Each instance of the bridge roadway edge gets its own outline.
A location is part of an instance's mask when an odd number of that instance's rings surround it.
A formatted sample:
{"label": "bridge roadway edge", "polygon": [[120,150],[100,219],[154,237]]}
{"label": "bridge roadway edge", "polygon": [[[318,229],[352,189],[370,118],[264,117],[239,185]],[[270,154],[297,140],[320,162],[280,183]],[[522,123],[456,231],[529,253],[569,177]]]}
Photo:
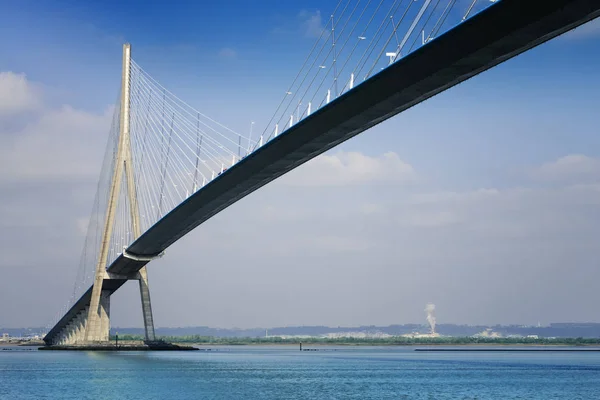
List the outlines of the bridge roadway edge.
{"label": "bridge roadway edge", "polygon": [[[184,201],[138,238],[126,251],[138,257],[152,257],[158,255],[180,238],[217,213],[280,176],[322,153],[397,114],[436,95],[478,74],[589,21],[600,16],[600,0],[548,0],[542,1],[502,0],[450,30],[339,97],[264,145]],[[89,289],[44,338],[47,344],[64,328],[89,300]],[[110,273],[132,275],[148,263],[120,256],[107,268]],[[124,283],[112,282],[115,291]]]}

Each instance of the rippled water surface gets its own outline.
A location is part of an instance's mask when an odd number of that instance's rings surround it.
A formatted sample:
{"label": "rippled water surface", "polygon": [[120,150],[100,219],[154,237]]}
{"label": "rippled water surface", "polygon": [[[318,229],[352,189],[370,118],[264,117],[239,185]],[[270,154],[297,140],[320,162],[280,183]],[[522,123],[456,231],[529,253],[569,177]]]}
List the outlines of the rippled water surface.
{"label": "rippled water surface", "polygon": [[391,347],[318,347],[320,351],[300,352],[296,347],[240,347],[213,347],[210,351],[188,352],[142,352],[138,353],[46,352],[23,348],[0,349],[0,399],[299,399],[576,399],[600,399],[600,353],[512,352],[415,352],[413,348]]}

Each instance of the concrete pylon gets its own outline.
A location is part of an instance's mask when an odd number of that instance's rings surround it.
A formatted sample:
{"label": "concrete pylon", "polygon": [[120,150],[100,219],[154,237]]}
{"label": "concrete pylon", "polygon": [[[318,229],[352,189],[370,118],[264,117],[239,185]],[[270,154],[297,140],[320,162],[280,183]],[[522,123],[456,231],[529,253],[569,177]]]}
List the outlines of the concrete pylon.
{"label": "concrete pylon", "polygon": [[[130,132],[130,82],[131,60],[131,45],[126,43],[123,47],[123,65],[121,99],[120,131],[116,162],[112,178],[100,250],[95,275],[85,330],[84,343],[104,342],[109,340],[110,322],[110,291],[103,290],[103,282],[110,279],[106,270],[110,241],[112,234],[118,199],[124,174],[126,179],[127,191],[130,207],[131,223],[135,241],[141,234],[140,217],[132,162]],[[135,277],[128,278],[139,280],[146,341],[154,341],[155,337],[147,274],[145,265]]]}

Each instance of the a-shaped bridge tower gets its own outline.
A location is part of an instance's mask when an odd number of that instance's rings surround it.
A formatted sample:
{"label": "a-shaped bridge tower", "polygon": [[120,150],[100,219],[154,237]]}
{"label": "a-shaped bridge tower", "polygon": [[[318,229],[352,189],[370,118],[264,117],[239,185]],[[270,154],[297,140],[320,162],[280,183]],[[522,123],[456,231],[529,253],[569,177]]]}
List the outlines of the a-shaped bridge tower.
{"label": "a-shaped bridge tower", "polygon": [[123,60],[119,128],[117,142],[116,157],[114,161],[112,177],[110,181],[108,201],[93,284],[89,298],[89,304],[76,315],[53,340],[53,344],[82,344],[101,343],[109,340],[110,324],[110,298],[113,292],[128,280],[137,280],[139,284],[146,341],[155,341],[155,336],[147,273],[145,265],[139,271],[129,274],[117,274],[108,272],[106,268],[115,221],[119,196],[122,190],[122,184],[127,188],[123,191],[129,207],[129,224],[133,241],[141,236],[142,231],[133,162],[130,133],[131,47],[128,43],[123,46]]}

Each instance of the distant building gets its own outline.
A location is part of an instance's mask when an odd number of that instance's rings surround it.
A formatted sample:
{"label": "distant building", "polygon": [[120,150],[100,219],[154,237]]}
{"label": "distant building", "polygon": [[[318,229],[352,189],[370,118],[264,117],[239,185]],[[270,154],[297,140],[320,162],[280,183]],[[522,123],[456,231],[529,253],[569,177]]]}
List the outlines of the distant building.
{"label": "distant building", "polygon": [[426,333],[412,332],[414,333],[405,334],[401,335],[402,337],[413,338],[438,338],[442,336],[438,333]]}
{"label": "distant building", "polygon": [[10,337],[8,333],[3,333],[2,336],[2,341],[9,341]]}
{"label": "distant building", "polygon": [[473,335],[473,337],[480,338],[501,338],[502,336],[500,333],[496,332],[493,331],[492,328],[488,328],[483,331],[477,334]]}

